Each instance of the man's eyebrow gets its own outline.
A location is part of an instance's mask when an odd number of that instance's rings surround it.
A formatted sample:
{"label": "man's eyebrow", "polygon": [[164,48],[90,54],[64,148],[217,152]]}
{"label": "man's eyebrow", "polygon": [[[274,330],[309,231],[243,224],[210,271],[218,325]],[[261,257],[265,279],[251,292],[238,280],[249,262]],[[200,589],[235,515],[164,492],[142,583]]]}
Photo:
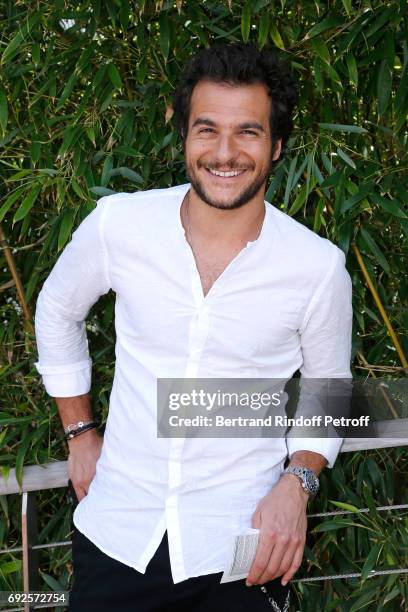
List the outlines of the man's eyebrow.
{"label": "man's eyebrow", "polygon": [[240,124],[238,127],[241,129],[256,129],[262,132],[265,132],[264,127],[263,129],[262,125],[257,122],[247,122]]}
{"label": "man's eyebrow", "polygon": [[[256,129],[262,132],[265,132],[264,128],[257,122],[245,122],[238,125],[238,129]],[[198,117],[194,122],[192,126],[193,128],[199,125],[204,125],[212,127],[216,127],[216,123],[208,118],[202,117]]]}
{"label": "man's eyebrow", "polygon": [[206,125],[211,127],[215,127],[216,125],[217,124],[213,121],[207,118],[202,118],[198,117],[194,122],[192,126],[193,127],[197,126],[198,125]]}

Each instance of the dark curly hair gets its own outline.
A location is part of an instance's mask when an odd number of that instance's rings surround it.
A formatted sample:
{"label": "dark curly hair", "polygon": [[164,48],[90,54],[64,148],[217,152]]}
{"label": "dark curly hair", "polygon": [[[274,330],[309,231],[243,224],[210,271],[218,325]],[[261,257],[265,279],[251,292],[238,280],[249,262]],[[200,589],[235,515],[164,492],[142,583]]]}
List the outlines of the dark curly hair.
{"label": "dark curly hair", "polygon": [[292,114],[298,100],[298,89],[297,84],[286,65],[279,62],[274,52],[265,50],[260,51],[254,44],[235,43],[231,44],[218,44],[208,48],[199,50],[189,61],[182,73],[173,98],[173,106],[175,123],[181,134],[184,143],[188,131],[188,127],[191,99],[194,88],[199,81],[204,79],[216,82],[226,82],[232,84],[244,84],[263,83],[267,88],[272,101],[270,119],[270,128],[272,139],[272,152],[278,139],[282,139],[282,148],[280,156],[276,163],[283,157],[288,139],[293,129]]}

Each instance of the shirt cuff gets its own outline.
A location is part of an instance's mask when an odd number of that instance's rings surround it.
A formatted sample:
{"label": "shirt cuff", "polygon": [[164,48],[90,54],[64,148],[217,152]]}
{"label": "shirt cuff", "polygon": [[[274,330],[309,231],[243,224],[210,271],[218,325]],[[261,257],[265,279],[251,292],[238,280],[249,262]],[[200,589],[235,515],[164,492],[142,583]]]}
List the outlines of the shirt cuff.
{"label": "shirt cuff", "polygon": [[332,468],[339,453],[343,442],[343,438],[286,438],[287,449],[290,460],[292,456],[296,451],[312,451],[320,454],[325,457],[328,463],[326,467]]}
{"label": "shirt cuff", "polygon": [[89,392],[91,388],[91,378],[92,364],[91,360],[86,360],[75,364],[55,366],[44,366],[37,362],[34,364],[37,370],[42,376],[43,383],[47,393],[53,397],[73,397],[85,394]]}

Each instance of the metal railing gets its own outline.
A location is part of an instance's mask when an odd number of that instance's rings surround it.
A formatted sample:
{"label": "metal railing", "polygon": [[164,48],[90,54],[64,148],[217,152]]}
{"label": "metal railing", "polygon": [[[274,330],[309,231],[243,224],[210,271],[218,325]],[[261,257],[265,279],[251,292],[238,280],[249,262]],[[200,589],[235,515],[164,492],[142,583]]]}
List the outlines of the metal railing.
{"label": "metal railing", "polygon": [[[0,478],[0,495],[22,494],[22,512],[21,516],[22,534],[22,546],[0,550],[0,554],[11,553],[22,553],[23,565],[23,586],[24,592],[28,592],[38,590],[39,584],[38,559],[38,550],[61,546],[71,546],[71,540],[44,544],[37,543],[37,520],[36,491],[50,489],[67,487],[68,481],[68,461],[61,461],[41,465],[25,466],[23,471],[22,488],[18,483],[15,470],[11,470],[8,479]],[[408,419],[394,419],[376,423],[378,437],[369,439],[363,438],[345,438],[340,452],[353,452],[374,449],[408,446]],[[359,577],[359,573],[352,573],[329,576],[324,576],[294,579],[293,582],[308,582],[322,580]],[[20,611],[29,612],[41,608],[54,608],[58,607],[55,603],[38,605],[31,605],[27,603],[23,607],[9,609],[2,612],[16,612]],[[373,571],[369,576],[397,573],[408,573],[408,568],[393,569]],[[332,512],[312,514],[308,518],[353,513],[346,510]],[[408,509],[407,505],[384,506],[377,508],[378,511]],[[359,512],[369,512],[369,508],[364,508]]]}

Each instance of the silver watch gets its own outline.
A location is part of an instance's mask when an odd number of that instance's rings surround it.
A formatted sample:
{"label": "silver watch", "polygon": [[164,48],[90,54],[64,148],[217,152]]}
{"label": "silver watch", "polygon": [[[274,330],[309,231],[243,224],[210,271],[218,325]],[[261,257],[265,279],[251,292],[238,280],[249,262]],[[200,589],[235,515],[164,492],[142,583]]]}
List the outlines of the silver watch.
{"label": "silver watch", "polygon": [[315,497],[319,489],[319,481],[318,477],[315,472],[310,469],[303,467],[288,467],[282,472],[284,473],[293,474],[299,477],[303,488],[311,497]]}

